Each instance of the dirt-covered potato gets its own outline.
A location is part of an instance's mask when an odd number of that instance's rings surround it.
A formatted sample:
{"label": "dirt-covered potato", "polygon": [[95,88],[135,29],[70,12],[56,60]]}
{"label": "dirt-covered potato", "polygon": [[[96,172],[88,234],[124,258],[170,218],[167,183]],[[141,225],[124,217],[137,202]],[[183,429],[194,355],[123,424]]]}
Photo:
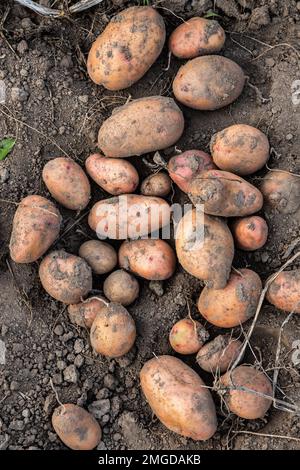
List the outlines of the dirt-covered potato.
{"label": "dirt-covered potato", "polygon": [[176,352],[184,355],[197,353],[204,343],[208,340],[209,336],[208,332],[205,329],[198,321],[193,320],[189,318],[184,318],[175,323],[172,328],[169,335],[169,341],[171,346]]}
{"label": "dirt-covered potato", "polygon": [[167,196],[170,192],[172,187],[170,178],[165,172],[159,172],[154,174],[150,175],[142,182],[141,187],[141,194],[148,196],[153,196],[162,197]]}
{"label": "dirt-covered potato", "polygon": [[199,351],[196,357],[196,360],[199,366],[204,370],[213,374],[226,372],[239,356],[241,350],[242,344],[238,339],[233,338],[229,335],[219,335],[211,341],[205,344]]}
{"label": "dirt-covered potato", "polygon": [[172,145],[181,137],[184,127],[184,118],[182,112],[172,98],[161,96],[152,96],[134,100],[120,107],[115,108],[111,116],[105,120],[100,128],[98,136],[98,145],[105,155],[111,157],[128,157],[136,155],[140,155],[157,150],[164,149]]}
{"label": "dirt-covered potato", "polygon": [[88,56],[87,67],[90,78],[97,84],[102,84],[107,90],[120,90],[129,87],[143,76],[155,61],[160,54],[164,45],[166,33],[163,19],[156,10],[149,6],[134,6],[121,11],[111,19],[109,23],[93,44]]}
{"label": "dirt-covered potato", "polygon": [[92,272],[85,260],[77,256],[70,254],[63,250],[58,250],[52,252],[45,257],[41,263],[39,269],[39,275],[41,283],[46,292],[55,299],[67,304],[75,304],[80,302],[84,296],[86,296],[92,288]]}
{"label": "dirt-covered potato", "polygon": [[299,177],[285,171],[275,170],[277,171],[269,171],[263,179],[260,188],[267,206],[283,214],[291,214],[296,212],[300,207],[300,179]]}
{"label": "dirt-covered potato", "polygon": [[107,306],[107,301],[103,298],[98,295],[97,298],[93,297],[89,298],[82,302],[75,304],[68,305],[68,311],[71,322],[76,325],[86,328],[90,329],[95,318],[97,314],[102,312]]}
{"label": "dirt-covered potato", "polygon": [[181,59],[191,59],[200,56],[214,53],[221,50],[225,41],[225,33],[223,29],[217,21],[198,17],[193,17],[178,26],[172,33],[169,40],[169,49],[175,56]]}
{"label": "dirt-covered potato", "polygon": [[136,189],[139,183],[139,176],[134,166],[128,161],[121,159],[116,159],[102,156],[99,154],[92,154],[87,159],[85,163],[87,173],[99,186],[107,192],[113,195],[118,195],[128,193],[133,193]]}
{"label": "dirt-covered potato", "polygon": [[258,216],[250,216],[246,217],[237,219],[232,223],[231,228],[235,242],[236,246],[241,249],[245,251],[251,251],[259,249],[264,246],[267,240],[268,234],[268,226],[266,222],[262,217]]}
{"label": "dirt-covered potato", "polygon": [[87,205],[91,196],[91,191],[90,184],[86,175],[80,166],[74,161],[69,158],[63,157],[58,157],[47,162],[43,169],[42,176],[44,182],[53,198],[66,208],[74,210],[83,210]]}
{"label": "dirt-covered potato", "polygon": [[283,310],[287,312],[291,312],[300,313],[300,269],[296,269],[291,271],[284,271],[279,274],[270,285],[267,291],[266,298],[269,302],[277,308]]}
{"label": "dirt-covered potato", "polygon": [[221,108],[230,104],[238,98],[243,89],[245,81],[245,75],[239,65],[227,58],[216,55],[209,55],[190,60],[180,68],[173,82],[173,91],[176,99],[185,105],[198,110],[215,110]]}
{"label": "dirt-covered potato", "polygon": [[112,302],[119,303],[124,306],[128,306],[136,300],[139,294],[139,286],[138,282],[135,277],[131,274],[127,272],[122,269],[115,271],[108,276],[104,282],[103,289],[104,295]]}
{"label": "dirt-covered potato", "polygon": [[56,433],[64,444],[73,450],[93,450],[99,443],[102,436],[101,428],[95,418],[83,408],[73,404],[68,403],[60,406],[55,409],[52,416],[52,424]]}
{"label": "dirt-covered potato", "polygon": [[210,146],[211,154],[216,165],[222,170],[228,171],[242,176],[254,173],[263,167],[269,159],[269,142],[267,136],[257,128],[244,124],[235,124],[213,135],[211,139]]}
{"label": "dirt-covered potato", "polygon": [[13,224],[9,247],[11,258],[17,263],[30,263],[35,261],[41,257],[50,247],[59,235],[60,227],[62,219],[58,210],[52,202],[43,197],[36,195],[32,195],[22,199],[14,215]]}
{"label": "dirt-covered potato", "polygon": [[208,321],[216,326],[223,328],[229,328],[237,326],[251,318],[255,313],[256,309],[262,289],[262,284],[260,278],[257,273],[249,269],[240,269],[238,273],[232,271],[228,283],[225,287],[210,289],[206,287],[201,292],[198,303],[198,309],[202,316]]}
{"label": "dirt-covered potato", "polygon": [[169,429],[174,432],[198,441],[204,441],[212,437],[217,428],[217,423],[215,407],[210,392],[206,387],[199,375],[183,362],[175,357],[165,355],[156,357],[146,362],[140,372],[141,388],[153,412],[164,425]]}
{"label": "dirt-covered potato", "polygon": [[108,243],[98,240],[90,240],[85,242],[80,246],[79,251],[79,256],[85,260],[92,269],[94,273],[99,275],[107,273],[113,270],[117,263],[117,254],[114,248]]}

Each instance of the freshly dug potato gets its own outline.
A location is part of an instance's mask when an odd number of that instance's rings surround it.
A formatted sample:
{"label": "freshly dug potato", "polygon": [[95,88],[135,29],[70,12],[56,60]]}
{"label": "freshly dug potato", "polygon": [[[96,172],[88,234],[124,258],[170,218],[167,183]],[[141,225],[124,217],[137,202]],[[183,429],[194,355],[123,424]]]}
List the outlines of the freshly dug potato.
{"label": "freshly dug potato", "polygon": [[228,171],[242,176],[254,173],[263,167],[269,159],[269,152],[270,148],[267,136],[257,128],[244,124],[235,124],[213,135],[211,139],[210,146],[211,154],[216,165],[222,170]]}
{"label": "freshly dug potato", "polygon": [[42,176],[44,182],[53,198],[65,207],[74,210],[81,210],[85,208],[90,200],[91,192],[90,184],[86,175],[80,166],[74,161],[68,158],[62,157],[58,157],[46,163],[43,169]]}
{"label": "freshly dug potato", "polygon": [[211,157],[206,153],[200,150],[189,150],[177,155],[173,156],[169,161],[167,167],[169,174],[171,178],[183,192],[188,193],[190,185],[192,180],[198,176],[204,171],[216,168],[213,162]]}
{"label": "freshly dug potato", "polygon": [[100,128],[98,136],[98,145],[107,157],[128,157],[136,155],[140,155],[157,150],[164,149],[172,145],[181,137],[184,127],[184,118],[182,112],[172,98],[160,96],[152,96],[134,100],[120,107],[115,108],[111,116],[104,122]]}
{"label": "freshly dug potato", "polygon": [[79,256],[85,260],[92,269],[94,273],[99,275],[107,273],[113,270],[117,263],[117,254],[114,248],[109,244],[105,242],[98,240],[89,240],[81,245],[79,249]]}
{"label": "freshly dug potato", "polygon": [[234,254],[234,245],[232,236],[226,224],[220,219],[203,214],[203,219],[196,209],[192,209],[184,215],[177,226],[176,235],[176,250],[178,259],[183,268],[190,274],[201,280],[205,281],[208,287],[216,289],[221,289],[225,287],[230,274],[232,261]]}
{"label": "freshly dug potato", "polygon": [[136,300],[139,294],[139,286],[138,282],[132,274],[126,272],[122,269],[115,271],[108,276],[104,282],[103,291],[106,297],[112,302],[119,303],[124,306],[128,306]]}
{"label": "freshly dug potato", "polygon": [[165,40],[166,33],[163,19],[156,10],[151,7],[145,6],[135,6],[122,11],[112,18],[110,22],[96,40],[93,44],[88,56],[87,67],[90,78],[97,84],[102,84],[107,90],[120,90],[130,86],[142,77],[156,60],[162,50]]}
{"label": "freshly dug potato", "polygon": [[50,296],[66,304],[75,304],[80,302],[84,296],[86,296],[92,288],[92,272],[86,261],[79,257],[68,253],[63,250],[58,250],[52,252],[45,257],[41,263],[39,269],[39,276],[43,287]]}
{"label": "freshly dug potato", "polygon": [[150,175],[142,182],[141,187],[141,194],[148,196],[153,196],[162,197],[167,196],[170,192],[172,187],[170,178],[165,172],[159,172],[154,174]]}
{"label": "freshly dug potato", "polygon": [[256,216],[250,216],[235,220],[231,227],[234,239],[237,247],[243,250],[247,251],[251,251],[256,250],[264,246],[267,240],[268,234],[268,226],[266,222],[262,217]]}
{"label": "freshly dug potato", "polygon": [[216,431],[217,427],[216,411],[212,397],[199,375],[188,366],[180,360],[172,356],[164,355],[152,359],[146,362],[140,372],[141,388],[153,412],[164,425],[169,429],[174,432],[198,441],[203,441],[211,438]]}
{"label": "freshly dug potato", "polygon": [[99,443],[102,436],[102,432],[98,423],[94,417],[84,409],[79,406],[72,404],[64,404],[55,409],[52,416],[52,424],[55,431],[63,443],[68,447],[74,450],[93,450]]}
{"label": "freshly dug potato", "polygon": [[180,68],[173,82],[173,92],[178,101],[189,107],[200,110],[215,110],[221,108],[230,104],[238,98],[243,89],[245,81],[245,75],[239,65],[227,58],[215,55],[208,55],[190,60]]}
{"label": "freshly dug potato", "polygon": [[125,160],[106,157],[96,154],[92,154],[87,159],[85,163],[87,173],[99,186],[107,192],[113,195],[118,195],[128,193],[133,193],[136,189],[139,183],[139,176],[134,166],[129,162]]}
{"label": "freshly dug potato", "polygon": [[237,326],[246,321],[254,315],[262,289],[262,284],[260,278],[257,273],[249,269],[240,269],[240,274],[233,272],[231,274],[228,283],[225,287],[210,289],[206,287],[201,292],[198,303],[198,309],[202,316],[208,321],[214,325],[223,328],[229,328]]}
{"label": "freshly dug potato", "polygon": [[174,273],[176,265],[176,259],[175,254],[171,247],[164,240],[156,239],[140,239],[142,240],[125,241],[121,246],[119,252],[119,263],[122,269],[128,270],[147,280],[164,280],[170,278]]}
{"label": "freshly dug potato", "polygon": [[132,347],[136,338],[136,327],[133,319],[125,307],[117,303],[110,303],[106,309],[97,314],[90,331],[90,338],[93,349],[99,354],[113,358],[119,357],[125,355]]}
{"label": "freshly dug potato", "polygon": [[245,419],[254,419],[263,418],[270,407],[272,403],[272,386],[267,376],[261,371],[257,370],[252,366],[241,365],[221,377],[220,382],[221,387],[225,387],[227,389],[224,398],[228,408],[233,413]]}
{"label": "freshly dug potato", "polygon": [[260,189],[268,206],[283,214],[291,214],[296,212],[300,207],[300,178],[285,171],[281,171],[269,171],[263,179]]}
{"label": "freshly dug potato", "polygon": [[198,17],[194,17],[178,26],[172,33],[169,40],[169,49],[175,56],[181,59],[191,59],[203,55],[211,54],[221,50],[225,42],[225,33],[223,29],[217,21]]}
{"label": "freshly dug potato", "polygon": [[96,297],[92,297],[84,301],[77,304],[72,304],[68,306],[68,311],[71,322],[76,325],[90,329],[95,318],[97,314],[102,312],[107,306],[107,302],[103,297],[103,299],[99,296]]}
{"label": "freshly dug potato", "polygon": [[9,246],[11,258],[17,263],[30,263],[35,261],[41,257],[49,248],[58,236],[62,219],[58,210],[52,202],[41,196],[33,195],[22,199],[15,213],[13,221],[13,226]]}
{"label": "freshly dug potato", "polygon": [[225,217],[236,217],[249,215],[260,210],[263,204],[263,197],[260,191],[250,183],[238,176],[232,173],[219,170],[206,170],[208,171],[202,172],[200,176],[193,179],[189,187],[189,197],[194,205],[200,204],[204,204],[204,210],[207,214]]}
{"label": "freshly dug potato", "polygon": [[221,373],[226,372],[238,357],[241,350],[242,344],[238,339],[234,339],[229,335],[219,335],[214,339],[203,346],[199,351],[197,355],[196,360],[199,366],[204,370],[213,374],[221,372]]}
{"label": "freshly dug potato", "polygon": [[199,350],[208,339],[209,335],[203,326],[198,322],[189,318],[184,318],[175,323],[172,328],[169,335],[169,341],[172,348],[177,352],[181,354],[193,354],[198,352]]}
{"label": "freshly dug potato", "polygon": [[89,215],[88,222],[90,226],[97,234],[98,238],[123,239],[131,238],[132,239],[141,237],[158,230],[166,225],[170,222],[170,206],[166,201],[160,198],[140,195],[131,194],[98,201],[92,208]]}
{"label": "freshly dug potato", "polygon": [[280,273],[270,285],[267,292],[266,297],[269,302],[277,308],[283,310],[287,312],[291,312],[300,313],[300,269],[296,269],[291,271],[284,271]]}

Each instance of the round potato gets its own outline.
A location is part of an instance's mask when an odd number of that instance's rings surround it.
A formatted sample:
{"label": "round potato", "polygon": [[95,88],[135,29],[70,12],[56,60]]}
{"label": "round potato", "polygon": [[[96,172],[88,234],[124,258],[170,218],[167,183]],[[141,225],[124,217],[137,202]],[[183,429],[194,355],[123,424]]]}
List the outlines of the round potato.
{"label": "round potato", "polygon": [[167,196],[170,192],[172,188],[172,184],[170,178],[165,172],[159,172],[154,174],[150,175],[142,182],[141,187],[141,194],[148,196],[153,196],[162,197]]}
{"label": "round potato", "polygon": [[184,318],[175,323],[172,328],[169,335],[169,341],[172,348],[177,352],[184,355],[197,353],[209,337],[208,333],[202,325],[198,322],[189,318]]}
{"label": "round potato", "polygon": [[139,286],[138,282],[132,274],[126,272],[122,269],[115,271],[108,276],[104,282],[103,289],[104,295],[112,302],[119,303],[123,305],[123,306],[127,306],[134,302],[138,298],[139,292]]}
{"label": "round potato", "polygon": [[284,214],[291,214],[296,212],[300,207],[300,178],[285,171],[269,171],[263,179],[260,188],[268,208],[274,209],[278,212]]}
{"label": "round potato", "polygon": [[235,361],[238,357],[240,353],[242,345],[241,341],[233,338],[229,335],[219,335],[211,341],[205,344],[199,351],[197,355],[196,360],[199,366],[204,370],[213,374],[222,373],[226,372],[229,368]]}
{"label": "round potato", "polygon": [[117,263],[117,254],[114,248],[109,244],[105,242],[98,240],[90,240],[81,244],[79,251],[79,256],[85,260],[92,269],[94,273],[99,275],[107,273],[113,270]]}
{"label": "round potato", "polygon": [[287,312],[291,312],[300,313],[300,269],[296,269],[291,271],[282,271],[274,280],[268,288],[266,296],[267,300],[273,305],[277,308],[283,310]]}
{"label": "round potato", "polygon": [[91,196],[91,191],[88,179],[81,167],[74,161],[68,158],[63,157],[59,157],[47,162],[43,169],[42,176],[44,182],[53,198],[66,208],[74,210],[83,210],[87,205]]}
{"label": "round potato", "polygon": [[245,251],[251,251],[259,249],[264,246],[267,240],[268,234],[268,226],[266,222],[262,217],[256,216],[250,216],[235,220],[232,225],[231,228],[234,238],[236,246],[241,249]]}
{"label": "round potato", "polygon": [[209,55],[190,60],[180,68],[173,82],[173,92],[178,101],[189,107],[200,110],[215,110],[221,108],[230,104],[238,98],[243,89],[245,81],[245,76],[239,65],[227,58],[215,55]]}
{"label": "round potato", "polygon": [[107,306],[107,301],[103,298],[99,296],[89,298],[82,302],[75,304],[68,305],[68,311],[71,322],[76,325],[86,328],[90,329],[95,318],[97,314],[102,312]]}

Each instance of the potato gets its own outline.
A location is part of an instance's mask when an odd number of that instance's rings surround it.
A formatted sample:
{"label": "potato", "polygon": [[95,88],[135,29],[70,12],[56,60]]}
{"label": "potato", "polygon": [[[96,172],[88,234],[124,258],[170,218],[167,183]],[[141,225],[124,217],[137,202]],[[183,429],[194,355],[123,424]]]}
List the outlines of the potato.
{"label": "potato", "polygon": [[136,338],[136,327],[133,319],[125,307],[117,303],[110,303],[106,309],[97,314],[90,331],[90,338],[93,349],[99,354],[113,358],[119,357],[125,355],[132,347]]}
{"label": "potato", "polygon": [[79,249],[79,256],[84,259],[91,268],[94,273],[99,275],[107,273],[113,270],[117,263],[117,254],[114,248],[109,244],[105,242],[98,240],[89,240],[81,245]]}
{"label": "potato", "polygon": [[228,370],[231,365],[235,362],[239,355],[242,347],[242,343],[237,339],[232,338],[230,335],[219,335],[211,341],[205,344],[199,351],[197,355],[196,360],[199,366],[204,370],[213,374],[222,373]]}
{"label": "potato", "polygon": [[96,231],[98,238],[122,239],[133,238],[138,238],[157,231],[162,227],[169,224],[170,220],[170,206],[166,201],[160,198],[140,195],[124,195],[99,201],[92,208],[89,215],[88,222],[92,230]]}
{"label": "potato", "polygon": [[221,289],[225,287],[230,274],[232,261],[234,254],[234,245],[232,236],[227,226],[222,220],[199,213],[196,209],[192,209],[184,215],[177,226],[176,235],[176,250],[178,259],[183,268],[190,274],[201,280],[205,281],[208,287],[217,289]]}
{"label": "potato", "polygon": [[152,359],[146,362],[140,372],[141,388],[153,412],[164,425],[170,430],[183,436],[202,441],[206,440],[212,437],[217,428],[217,423],[215,407],[210,392],[198,374],[180,360],[171,356],[164,355]]}
{"label": "potato", "polygon": [[173,91],[177,100],[183,104],[192,108],[200,110],[215,110],[221,108],[230,104],[238,98],[243,89],[245,81],[245,76],[240,66],[231,60],[221,56],[208,55],[190,60],[180,68],[173,82]]}
{"label": "potato", "polygon": [[252,366],[241,365],[221,377],[220,382],[221,388],[225,387],[226,393],[223,397],[229,410],[236,415],[245,419],[254,419],[263,418],[270,407],[272,403],[272,386],[267,376],[261,371],[257,370]]}
{"label": "potato", "polygon": [[35,261],[41,257],[49,248],[59,235],[60,227],[62,219],[58,210],[52,202],[41,196],[33,195],[22,199],[15,213],[13,221],[13,226],[9,246],[11,258],[17,263],[30,263]]}
{"label": "potato", "polygon": [[154,174],[150,175],[142,182],[141,187],[141,194],[148,196],[153,196],[162,197],[167,196],[170,192],[172,188],[172,184],[170,178],[165,172],[159,172]]}
{"label": "potato", "polygon": [[260,189],[268,206],[283,214],[291,214],[296,212],[300,207],[300,178],[285,171],[269,171],[263,179]]}
{"label": "potato", "polygon": [[107,90],[120,90],[129,87],[138,80],[145,74],[161,53],[165,40],[166,33],[163,19],[156,10],[151,7],[145,6],[135,6],[121,11],[111,19],[109,23],[93,44],[88,56],[87,67],[90,78],[97,84],[102,84]]}
{"label": "potato", "polygon": [[142,240],[125,241],[121,246],[119,252],[119,263],[122,268],[130,271],[147,280],[164,280],[170,278],[174,273],[176,265],[176,257],[171,247],[164,240],[156,239],[140,239]]}
{"label": "potato", "polygon": [[202,325],[198,322],[189,318],[184,318],[175,323],[172,328],[169,335],[169,341],[172,348],[177,352],[181,354],[192,354],[197,353],[209,337],[208,333]]}
{"label": "potato", "polygon": [[107,157],[128,157],[136,155],[140,155],[171,146],[181,137],[184,127],[184,120],[182,112],[172,98],[160,96],[152,96],[134,100],[120,107],[115,108],[111,116],[105,120],[100,128],[98,136],[98,145]]}
{"label": "potato", "polygon": [[87,173],[99,186],[107,192],[113,195],[118,195],[128,193],[133,193],[136,189],[139,183],[139,176],[134,166],[129,162],[125,160],[106,157],[96,154],[92,154],[87,159],[85,163]]}
{"label": "potato", "polygon": [[119,303],[124,306],[128,306],[136,300],[139,294],[139,285],[137,281],[134,276],[128,273],[122,269],[115,271],[108,276],[104,282],[103,289],[104,295],[112,302]]}
{"label": "potato", "polygon": [[213,162],[211,157],[206,153],[200,150],[189,150],[177,155],[173,156],[169,161],[167,167],[169,174],[172,179],[183,192],[188,193],[190,184],[193,179],[200,175],[203,171],[212,169],[216,168]]}
{"label": "potato", "polygon": [[205,213],[218,216],[227,217],[233,217],[249,215],[260,210],[263,204],[263,197],[261,193],[258,189],[242,178],[231,173],[219,170],[206,170],[208,171],[202,172],[200,176],[193,179],[189,187],[189,197],[194,205],[203,204]]}
{"label": "potato", "polygon": [[287,312],[291,312],[300,313],[300,269],[296,269],[291,271],[282,271],[274,280],[270,285],[267,290],[266,299],[273,305],[277,308],[283,310]]}
{"label": "potato", "polygon": [[87,295],[92,288],[92,272],[86,261],[79,257],[68,253],[63,250],[58,250],[52,252],[45,257],[41,263],[39,269],[39,276],[43,287],[50,296],[66,304],[75,304],[80,302],[85,295]]}
{"label": "potato", "polygon": [[208,321],[214,325],[223,328],[229,328],[237,326],[251,318],[255,313],[262,290],[262,284],[260,278],[257,273],[249,269],[240,269],[238,273],[232,272],[227,285],[221,288],[208,289],[206,286],[201,292],[198,303],[198,309],[202,316]]}
{"label": "potato", "polygon": [[58,157],[46,163],[43,169],[42,176],[44,182],[53,198],[66,208],[74,210],[81,210],[85,208],[89,202],[91,195],[91,188],[87,177],[81,167],[74,161],[68,158],[62,157]]}
{"label": "potato", "polygon": [[269,152],[270,148],[267,136],[258,129],[254,127],[244,124],[235,124],[213,135],[211,139],[210,146],[211,154],[215,163],[220,169],[234,173],[242,176],[254,173],[263,167],[269,159]]}
{"label": "potato", "polygon": [[98,423],[94,417],[84,409],[76,405],[68,403],[60,406],[55,409],[52,416],[52,424],[55,431],[63,443],[68,447],[74,450],[92,450],[98,445],[101,439],[102,435],[101,429]]}
{"label": "potato", "polygon": [[169,40],[169,49],[175,56],[181,59],[191,59],[201,55],[205,55],[217,52],[221,50],[225,42],[225,33],[223,29],[217,21],[198,17],[194,17],[178,26],[172,33]]}
{"label": "potato", "polygon": [[95,318],[97,314],[102,312],[107,306],[107,301],[103,298],[99,296],[89,298],[84,301],[77,304],[72,304],[68,306],[68,311],[71,322],[76,325],[86,328],[90,329]]}
{"label": "potato", "polygon": [[266,222],[262,217],[256,216],[250,216],[248,217],[240,218],[234,221],[231,227],[236,246],[241,249],[245,251],[251,251],[256,250],[264,246],[267,240],[268,234],[268,226]]}

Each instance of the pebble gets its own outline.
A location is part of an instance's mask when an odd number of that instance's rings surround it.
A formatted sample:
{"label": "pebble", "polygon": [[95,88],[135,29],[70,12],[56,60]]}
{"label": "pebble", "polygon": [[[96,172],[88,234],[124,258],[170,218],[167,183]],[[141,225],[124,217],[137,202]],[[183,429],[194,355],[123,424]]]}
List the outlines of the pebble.
{"label": "pebble", "polygon": [[110,396],[110,392],[107,388],[103,388],[97,392],[96,397],[99,400],[106,398],[108,398]]}
{"label": "pebble", "polygon": [[21,420],[13,420],[9,425],[9,429],[15,430],[16,431],[20,431],[24,430],[25,425],[23,421]]}
{"label": "pebble", "polygon": [[265,263],[267,262],[269,258],[269,254],[267,252],[263,252],[261,255],[261,260],[264,264]]}
{"label": "pebble", "polygon": [[77,383],[79,376],[78,372],[74,364],[70,364],[63,372],[64,380],[69,383]]}
{"label": "pebble", "polygon": [[287,141],[291,141],[293,138],[293,134],[290,133],[286,135],[286,139]]}
{"label": "pebble", "polygon": [[111,374],[107,374],[104,378],[104,386],[111,390],[113,390],[115,389],[117,385],[117,381],[113,375]]}
{"label": "pebble", "polygon": [[100,451],[107,450],[107,448],[104,442],[102,441],[98,444],[97,449],[98,450]]}
{"label": "pebble", "polygon": [[83,367],[82,366],[84,363],[84,357],[80,354],[79,354],[75,357],[74,364],[77,368]]}
{"label": "pebble", "polygon": [[265,61],[265,65],[268,67],[273,67],[275,64],[275,60],[272,58],[266,58]]}
{"label": "pebble", "polygon": [[163,285],[162,281],[150,281],[149,284],[149,288],[153,293],[159,297],[162,297],[164,294]]}
{"label": "pebble", "polygon": [[21,55],[22,55],[26,52],[28,51],[28,45],[26,41],[24,40],[23,40],[18,44],[17,49],[18,53]]}
{"label": "pebble", "polygon": [[30,413],[29,409],[24,409],[22,412],[22,416],[25,418],[29,418],[30,417]]}
{"label": "pebble", "polygon": [[13,102],[24,102],[28,100],[29,94],[24,88],[14,87],[11,90],[11,98]]}
{"label": "pebble", "polygon": [[110,410],[110,400],[108,399],[103,399],[101,400],[97,400],[91,403],[88,408],[89,412],[97,419],[99,419],[108,414]]}
{"label": "pebble", "polygon": [[2,340],[0,340],[0,365],[5,365],[6,361],[6,346],[4,341]]}
{"label": "pebble", "polygon": [[62,371],[67,367],[67,365],[65,361],[61,360],[57,361],[57,368]]}
{"label": "pebble", "polygon": [[76,339],[75,343],[74,344],[74,350],[76,354],[77,354],[81,353],[84,349],[84,341],[81,339]]}
{"label": "pebble", "polygon": [[7,325],[3,324],[1,328],[1,334],[3,337],[7,334],[8,330],[8,329]]}
{"label": "pebble", "polygon": [[10,175],[8,169],[6,168],[0,168],[0,183],[4,183],[9,180]]}
{"label": "pebble", "polygon": [[10,387],[11,391],[17,391],[19,388],[19,383],[16,381],[12,381]]}
{"label": "pebble", "polygon": [[82,95],[78,97],[79,101],[82,103],[87,104],[89,99],[89,96],[87,95]]}
{"label": "pebble", "polygon": [[61,336],[62,335],[64,331],[62,325],[57,325],[54,330],[54,332],[57,336]]}
{"label": "pebble", "polygon": [[52,376],[53,385],[54,384],[58,385],[62,384],[63,380],[62,378],[62,374],[61,373],[57,373]]}
{"label": "pebble", "polygon": [[300,12],[300,2],[297,2],[296,6],[297,10],[299,10]]}

